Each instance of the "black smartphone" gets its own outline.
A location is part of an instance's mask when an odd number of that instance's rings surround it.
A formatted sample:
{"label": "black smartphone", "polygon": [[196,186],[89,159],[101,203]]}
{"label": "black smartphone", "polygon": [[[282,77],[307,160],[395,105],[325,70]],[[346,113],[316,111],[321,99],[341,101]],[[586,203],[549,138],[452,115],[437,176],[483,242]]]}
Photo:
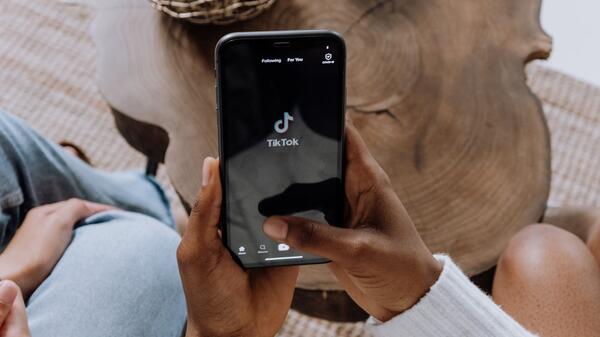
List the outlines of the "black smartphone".
{"label": "black smartphone", "polygon": [[328,262],[325,258],[292,249],[287,245],[272,241],[262,232],[262,224],[267,217],[274,215],[295,215],[330,224],[342,224],[344,192],[343,160],[344,148],[345,76],[346,55],[344,41],[340,35],[329,30],[232,33],[223,37],[216,46],[217,106],[219,118],[219,142],[221,162],[221,175],[223,184],[222,235],[223,241],[244,268],[321,263]]}

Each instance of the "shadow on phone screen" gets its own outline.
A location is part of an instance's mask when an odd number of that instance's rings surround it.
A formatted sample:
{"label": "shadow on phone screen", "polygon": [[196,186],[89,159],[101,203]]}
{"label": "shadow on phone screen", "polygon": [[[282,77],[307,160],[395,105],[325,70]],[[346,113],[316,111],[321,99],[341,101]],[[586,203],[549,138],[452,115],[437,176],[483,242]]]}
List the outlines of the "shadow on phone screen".
{"label": "shadow on phone screen", "polygon": [[337,220],[334,212],[337,208],[335,203],[340,199],[335,192],[340,190],[341,179],[337,178],[331,178],[321,182],[315,183],[295,183],[289,186],[282,192],[278,194],[264,199],[259,202],[258,209],[261,214],[266,217],[277,215],[291,215],[297,213],[313,210],[319,211],[323,213],[328,223],[339,225],[335,223]]}

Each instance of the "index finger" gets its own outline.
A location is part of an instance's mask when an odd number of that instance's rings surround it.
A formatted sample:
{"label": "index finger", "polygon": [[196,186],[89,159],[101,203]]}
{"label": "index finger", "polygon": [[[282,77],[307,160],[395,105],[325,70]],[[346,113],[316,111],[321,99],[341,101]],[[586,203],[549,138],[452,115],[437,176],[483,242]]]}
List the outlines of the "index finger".
{"label": "index finger", "polygon": [[346,118],[346,125],[345,129],[346,135],[346,158],[348,165],[358,162],[364,162],[375,161],[368,148],[365,142],[360,134],[358,130],[350,120]]}
{"label": "index finger", "polygon": [[77,222],[94,214],[105,211],[114,210],[115,208],[111,206],[82,200],[73,198],[63,202],[52,214],[63,222],[73,226]]}

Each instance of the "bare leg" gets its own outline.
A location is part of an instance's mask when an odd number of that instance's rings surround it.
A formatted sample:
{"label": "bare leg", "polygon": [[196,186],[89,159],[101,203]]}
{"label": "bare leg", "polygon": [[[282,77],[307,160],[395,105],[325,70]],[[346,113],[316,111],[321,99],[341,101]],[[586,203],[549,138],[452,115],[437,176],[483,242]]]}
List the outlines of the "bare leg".
{"label": "bare leg", "polygon": [[552,224],[572,232],[585,242],[597,261],[600,268],[600,209],[588,207],[587,208],[577,207],[564,207],[562,208],[553,208],[548,210],[545,215],[544,222]]}
{"label": "bare leg", "polygon": [[532,225],[524,229],[511,239],[499,262],[494,282],[493,293],[494,300],[527,329],[544,337],[559,336],[600,336],[600,270],[594,256],[584,241],[576,236],[560,228],[548,225]]}
{"label": "bare leg", "polygon": [[595,225],[590,228],[590,232],[587,239],[587,244],[591,252],[594,256],[599,267],[600,269],[600,221],[597,221]]}

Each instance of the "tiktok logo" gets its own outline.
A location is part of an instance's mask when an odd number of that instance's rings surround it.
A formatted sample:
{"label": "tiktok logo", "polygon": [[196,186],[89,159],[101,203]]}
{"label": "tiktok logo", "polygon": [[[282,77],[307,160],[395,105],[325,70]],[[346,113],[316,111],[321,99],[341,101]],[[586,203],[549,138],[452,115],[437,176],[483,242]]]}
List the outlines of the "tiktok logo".
{"label": "tiktok logo", "polygon": [[279,120],[274,123],[274,130],[278,133],[282,134],[286,132],[289,128],[289,122],[294,120],[293,116],[291,116],[288,112],[284,112],[284,116],[283,119]]}
{"label": "tiktok logo", "polygon": [[[272,139],[266,139],[267,146],[270,148],[281,147],[295,147],[300,146],[300,139],[296,138],[274,138]],[[294,122],[294,117],[289,114],[288,112],[284,112],[283,119],[277,120],[274,124],[274,129],[277,133],[282,134],[287,132],[290,126],[290,122]]]}

